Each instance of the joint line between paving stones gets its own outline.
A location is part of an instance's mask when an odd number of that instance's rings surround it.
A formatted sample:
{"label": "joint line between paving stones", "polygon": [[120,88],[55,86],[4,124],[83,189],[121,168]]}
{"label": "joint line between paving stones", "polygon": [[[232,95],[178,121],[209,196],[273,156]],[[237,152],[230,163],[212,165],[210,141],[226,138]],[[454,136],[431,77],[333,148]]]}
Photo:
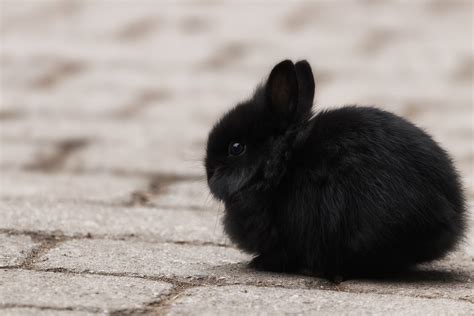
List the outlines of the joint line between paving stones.
{"label": "joint line between paving stones", "polygon": [[[35,266],[36,261],[44,254],[66,240],[81,239],[89,239],[92,237],[72,237],[60,235],[49,234],[34,232],[22,232],[0,229],[0,233],[5,233],[22,234],[31,236],[32,240],[40,243],[39,246],[35,247],[21,265],[5,266],[0,268],[5,269],[21,269],[42,272],[81,274],[97,275],[121,277],[136,278],[144,279],[152,281],[159,281],[169,283],[175,286],[187,287],[202,286],[222,286],[234,284],[261,287],[277,287],[291,289],[296,289],[300,287],[287,287],[273,284],[270,282],[257,282],[229,283],[208,277],[199,281],[182,281],[172,277],[154,276],[147,276],[134,273],[118,273],[102,272],[80,271],[71,270],[64,268],[52,268],[42,269]],[[345,288],[343,284],[338,286],[334,285],[326,286],[322,286],[312,289],[321,290],[334,291],[350,293],[373,293],[369,291],[356,291]],[[416,297],[432,299],[436,299],[437,297],[418,295],[417,296],[400,294],[409,297]],[[443,298],[455,301],[462,300],[474,305],[474,302],[465,298],[454,299],[448,298]],[[179,244],[190,244],[187,242],[172,242]],[[377,294],[397,294],[395,293],[374,293]],[[312,288],[309,285],[302,288]]]}
{"label": "joint line between paving stones", "polygon": [[[140,202],[133,201],[138,198],[136,197],[132,198],[124,199],[121,201],[104,201],[89,199],[63,198],[54,199],[56,203],[77,203],[79,202],[83,205],[107,207],[140,207],[150,209],[160,209],[174,211],[206,211],[210,209],[204,206],[197,206],[193,205],[189,206],[169,205],[146,201]],[[19,195],[1,195],[2,199],[10,201],[20,201],[24,200],[25,196]],[[31,201],[45,201],[40,197],[31,196],[27,198]],[[139,191],[135,191],[129,195],[134,195]],[[153,195],[154,198],[157,195]],[[146,194],[142,192],[141,194]]]}
{"label": "joint line between paving stones", "polygon": [[[37,261],[39,259],[50,250],[54,248],[64,241],[64,238],[53,236],[49,236],[49,238],[43,238],[39,241],[39,245],[35,247],[29,252],[27,256],[24,260],[20,265],[20,267],[25,268],[32,268]],[[33,241],[36,240],[32,237]]]}
{"label": "joint line between paving stones", "polygon": [[173,287],[161,295],[157,299],[145,304],[142,308],[128,309],[118,310],[111,313],[112,316],[125,315],[134,315],[138,314],[145,315],[166,315],[170,308],[173,302],[177,299],[187,290],[191,288],[197,287],[200,285],[194,285],[180,282],[173,285]]}
{"label": "joint line between paving stones", "polygon": [[[399,293],[393,293],[389,292],[385,293],[379,293],[361,290],[353,290],[345,287],[344,284],[337,285],[333,284],[328,281],[326,285],[318,284],[318,287],[304,286],[286,286],[279,284],[274,284],[270,281],[264,282],[259,281],[255,282],[229,282],[211,277],[204,277],[197,280],[180,280],[179,277],[153,276],[149,276],[136,273],[122,273],[114,272],[92,271],[87,270],[79,271],[60,267],[52,268],[38,268],[33,265],[33,266],[27,268],[17,267],[9,267],[9,269],[21,269],[39,272],[46,272],[81,275],[96,275],[114,277],[132,278],[148,280],[148,281],[161,282],[171,284],[175,287],[179,287],[187,289],[194,287],[215,286],[219,287],[224,286],[239,285],[259,287],[273,287],[293,290],[300,289],[310,289],[318,291],[329,291],[346,293],[363,294],[388,295],[398,295],[406,297],[429,299],[443,299],[453,301],[457,301],[461,300],[473,305],[474,307],[474,302],[468,299],[464,298],[455,299],[451,298],[427,296],[423,295],[410,295]],[[150,304],[160,304],[154,302]]]}
{"label": "joint line between paving stones", "polygon": [[197,241],[175,240],[163,239],[159,238],[153,239],[153,236],[144,236],[132,234],[117,235],[97,234],[90,234],[92,233],[67,235],[62,232],[54,231],[49,232],[47,231],[40,231],[18,230],[0,228],[0,234],[19,236],[29,236],[34,241],[41,242],[46,241],[57,240],[58,242],[62,242],[72,240],[101,240],[124,241],[138,241],[146,243],[158,243],[195,246],[211,246],[225,248],[235,248],[232,244],[220,243],[205,241]]}
{"label": "joint line between paving stones", "polygon": [[[234,284],[261,287],[277,287],[291,289],[297,289],[302,287],[287,287],[273,284],[270,282],[244,282],[228,283],[224,281],[217,280],[211,277],[207,277],[198,281],[183,281],[179,280],[175,277],[151,276],[140,275],[135,273],[116,273],[102,272],[80,271],[71,270],[64,268],[52,268],[42,269],[35,266],[36,261],[43,255],[63,242],[67,240],[86,238],[90,240],[90,237],[82,237],[80,238],[34,232],[22,233],[31,236],[32,240],[40,244],[32,250],[22,264],[18,265],[0,267],[3,269],[21,269],[42,272],[97,275],[121,277],[136,278],[144,279],[152,281],[159,281],[172,284],[176,287],[183,287],[188,288],[198,286],[222,286]],[[342,292],[351,293],[372,293],[367,291],[356,291],[346,288],[343,285],[321,286],[312,289],[321,290]],[[431,299],[435,299],[439,297],[419,295],[410,295],[398,294],[408,297],[415,297]],[[455,301],[460,300],[473,304],[471,300],[464,298],[455,299],[447,298],[443,298]],[[22,232],[7,230],[7,233],[18,234]],[[374,293],[375,294],[396,294],[398,293]],[[5,230],[0,230],[0,233],[5,232]],[[188,244],[186,241],[180,244]],[[306,286],[305,288],[309,289],[312,287]]]}
{"label": "joint line between paving stones", "polygon": [[24,167],[27,170],[33,170],[47,172],[59,171],[62,170],[67,161],[79,151],[83,149],[90,144],[90,140],[85,138],[79,138],[75,139],[67,139],[56,142],[54,148],[53,152],[48,155],[42,156],[38,156],[34,161]]}

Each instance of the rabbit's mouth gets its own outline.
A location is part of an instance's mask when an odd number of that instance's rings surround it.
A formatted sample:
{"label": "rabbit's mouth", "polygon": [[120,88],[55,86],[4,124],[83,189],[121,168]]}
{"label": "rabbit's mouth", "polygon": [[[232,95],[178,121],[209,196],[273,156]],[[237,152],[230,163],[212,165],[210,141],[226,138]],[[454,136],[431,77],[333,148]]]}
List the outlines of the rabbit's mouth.
{"label": "rabbit's mouth", "polygon": [[225,190],[223,186],[219,184],[219,181],[216,176],[213,176],[209,178],[208,183],[209,188],[212,195],[215,199],[222,202],[225,199],[226,195]]}
{"label": "rabbit's mouth", "polygon": [[220,201],[225,202],[231,199],[233,195],[237,194],[246,188],[252,186],[253,180],[257,174],[258,169],[256,168],[244,169],[232,171],[230,172],[221,168],[216,168],[214,171],[208,174],[208,185],[210,189],[211,193],[216,199]]}
{"label": "rabbit's mouth", "polygon": [[228,181],[226,177],[222,168],[217,167],[217,168],[208,170],[207,177],[208,175],[208,185],[211,193],[216,200],[223,202],[228,195]]}

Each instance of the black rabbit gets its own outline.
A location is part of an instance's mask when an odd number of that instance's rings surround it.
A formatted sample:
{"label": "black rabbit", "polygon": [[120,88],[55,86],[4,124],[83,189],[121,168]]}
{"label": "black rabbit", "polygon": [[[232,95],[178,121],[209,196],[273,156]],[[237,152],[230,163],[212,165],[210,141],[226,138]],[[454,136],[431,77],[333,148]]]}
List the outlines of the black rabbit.
{"label": "black rabbit", "polygon": [[209,187],[213,195],[225,204],[224,227],[232,241],[247,252],[256,255],[250,265],[263,270],[296,273],[304,271],[336,281],[358,276],[371,276],[399,271],[416,264],[440,258],[455,247],[462,238],[465,227],[465,205],[459,177],[447,153],[426,133],[401,117],[373,107],[346,106],[313,114],[312,109],[315,85],[310,65],[305,61],[293,62],[285,60],[274,67],[266,83],[258,87],[252,99],[239,104],[220,119],[209,134],[205,163]]}

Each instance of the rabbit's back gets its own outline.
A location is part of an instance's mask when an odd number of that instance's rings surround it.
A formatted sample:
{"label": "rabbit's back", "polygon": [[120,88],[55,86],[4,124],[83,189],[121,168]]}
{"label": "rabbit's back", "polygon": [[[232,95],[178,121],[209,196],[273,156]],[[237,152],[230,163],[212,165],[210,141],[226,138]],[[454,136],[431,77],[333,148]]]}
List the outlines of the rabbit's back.
{"label": "rabbit's back", "polygon": [[[384,270],[393,267],[401,267],[438,258],[454,247],[464,232],[464,205],[460,181],[449,157],[444,150],[423,131],[407,121],[393,114],[370,107],[350,107],[318,113],[312,120],[304,142],[297,147],[291,160],[289,176],[282,190],[290,193],[280,199],[291,202],[280,212],[282,224],[286,218],[289,224],[281,229],[291,243],[301,246],[297,253],[313,253],[310,248],[317,249],[318,257],[303,258],[304,261],[316,264],[318,270],[324,270],[324,264],[332,265],[331,258],[337,258],[346,270],[362,271],[367,268]],[[296,238],[293,231],[302,232]],[[321,262],[323,256],[329,262]]]}

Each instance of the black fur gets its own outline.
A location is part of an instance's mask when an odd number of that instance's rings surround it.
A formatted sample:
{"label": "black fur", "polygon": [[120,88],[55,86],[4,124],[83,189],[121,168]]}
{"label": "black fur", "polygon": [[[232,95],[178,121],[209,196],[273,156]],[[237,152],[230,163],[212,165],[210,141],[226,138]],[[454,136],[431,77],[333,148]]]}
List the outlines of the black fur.
{"label": "black fur", "polygon": [[[314,81],[311,68],[305,60],[296,63],[286,60],[275,66],[267,82],[258,88],[253,98],[238,105],[221,118],[209,135],[205,164],[210,190],[215,197],[225,203],[224,226],[231,240],[244,250],[255,255],[251,265],[258,269],[285,272],[305,272],[335,280],[398,271],[419,263],[440,258],[455,247],[462,237],[465,229],[465,206],[459,177],[447,153],[426,133],[401,117],[376,108],[349,106],[312,114],[311,110],[314,96]],[[228,145],[233,142],[245,143],[246,151],[241,157],[228,155]]]}

